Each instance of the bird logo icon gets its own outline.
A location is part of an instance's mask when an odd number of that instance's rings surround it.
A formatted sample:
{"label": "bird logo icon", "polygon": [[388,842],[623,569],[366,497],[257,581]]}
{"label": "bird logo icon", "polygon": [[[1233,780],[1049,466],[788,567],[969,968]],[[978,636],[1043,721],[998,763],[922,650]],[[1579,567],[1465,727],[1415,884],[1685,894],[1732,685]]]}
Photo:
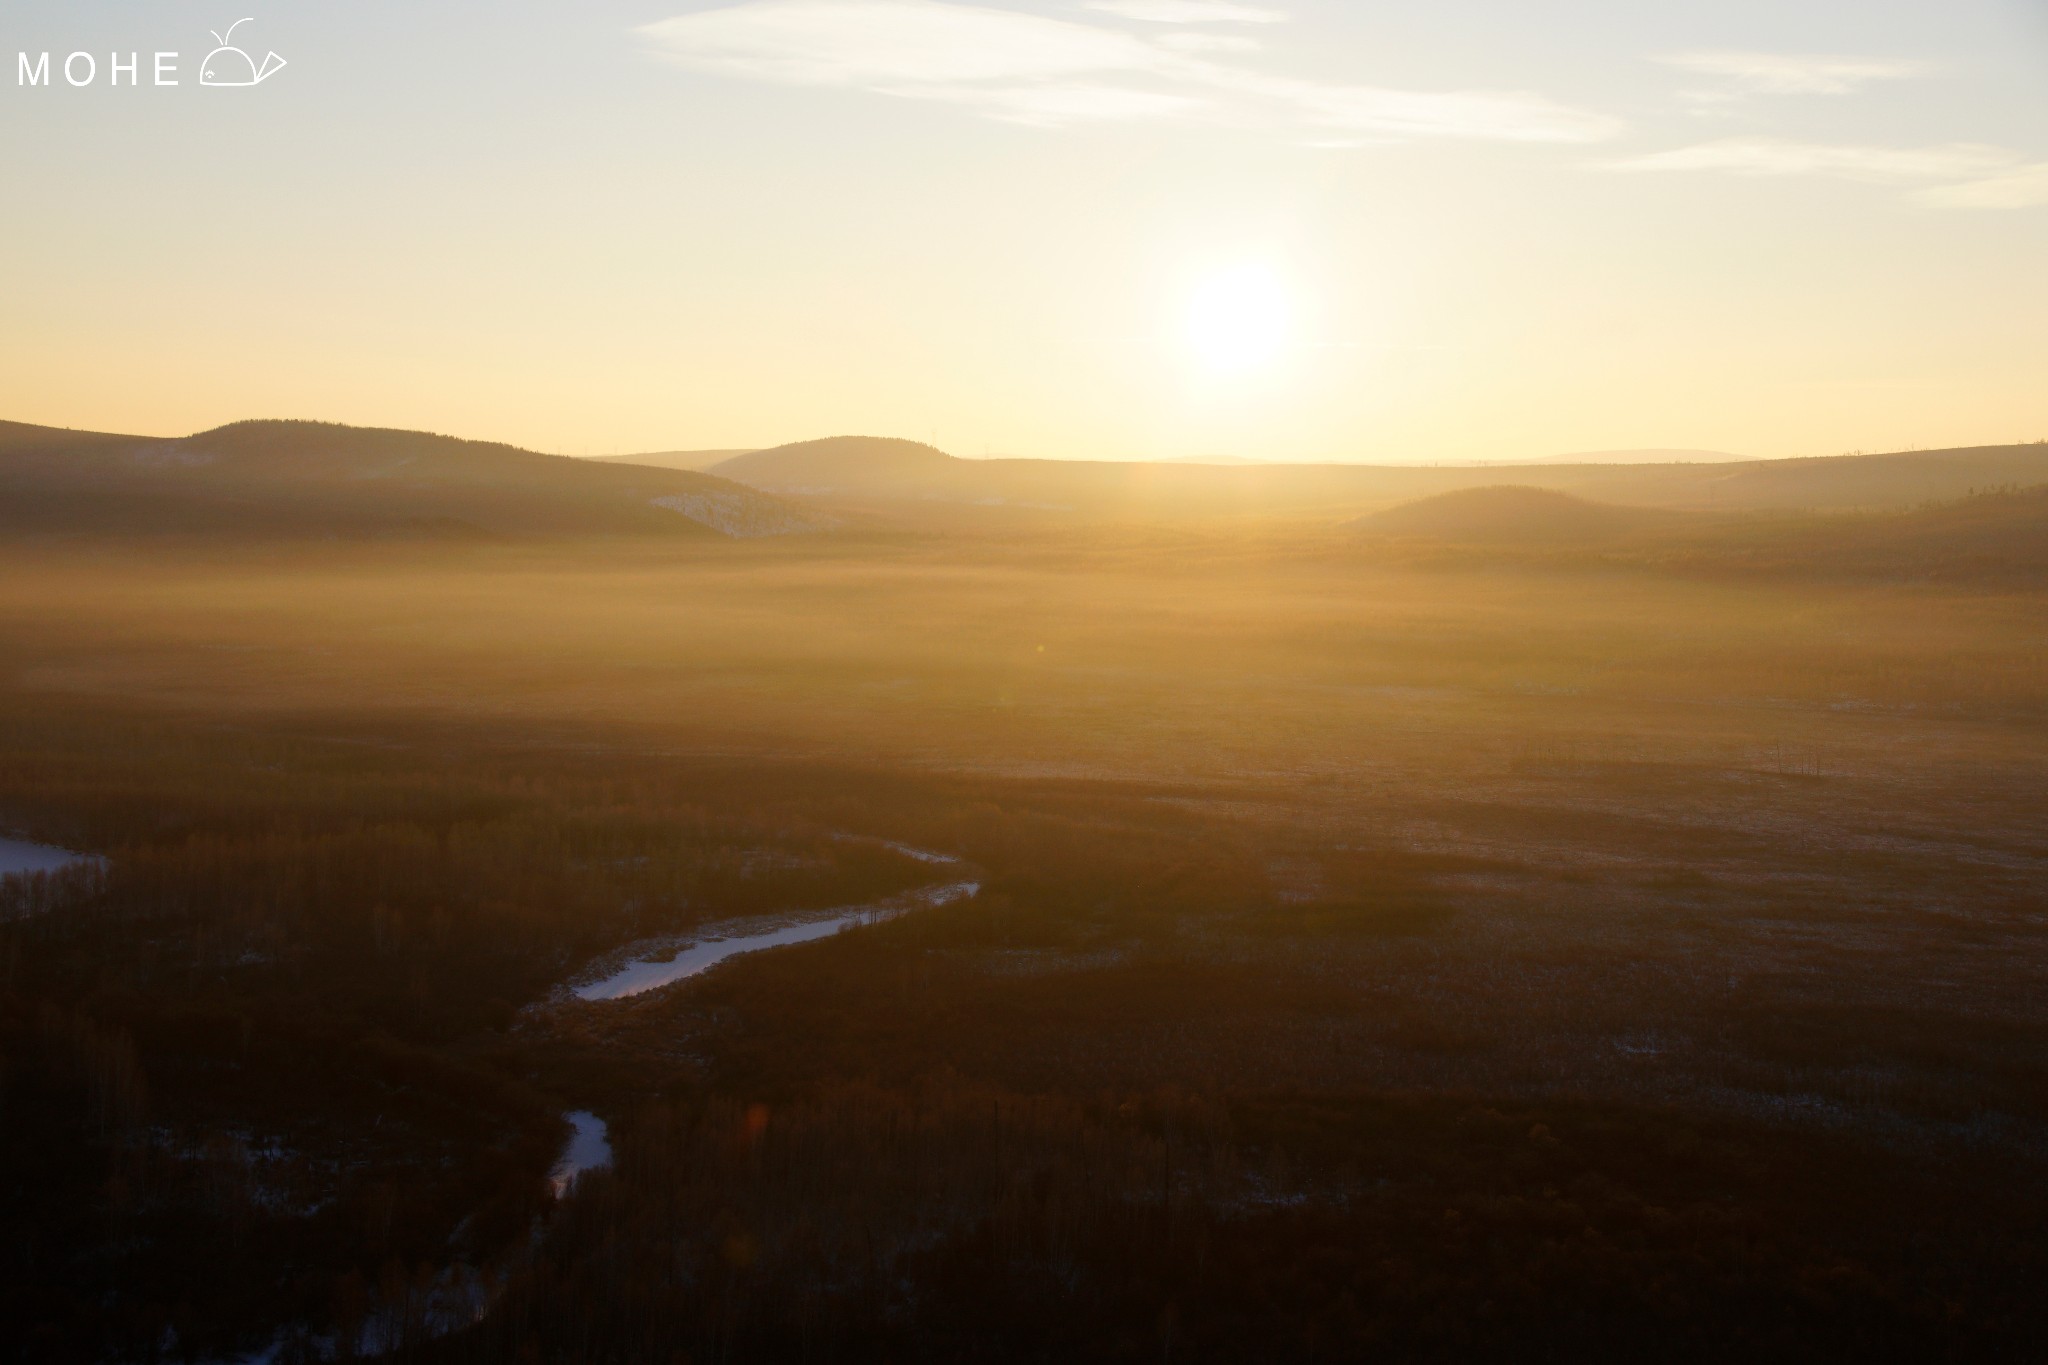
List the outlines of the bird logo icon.
{"label": "bird logo icon", "polygon": [[231,25],[225,34],[216,32],[212,34],[220,45],[207,56],[201,66],[200,81],[201,86],[244,87],[258,85],[288,64],[273,51],[268,53],[259,69],[255,61],[245,50],[229,45],[234,31],[243,23],[252,22],[251,18],[245,18]]}

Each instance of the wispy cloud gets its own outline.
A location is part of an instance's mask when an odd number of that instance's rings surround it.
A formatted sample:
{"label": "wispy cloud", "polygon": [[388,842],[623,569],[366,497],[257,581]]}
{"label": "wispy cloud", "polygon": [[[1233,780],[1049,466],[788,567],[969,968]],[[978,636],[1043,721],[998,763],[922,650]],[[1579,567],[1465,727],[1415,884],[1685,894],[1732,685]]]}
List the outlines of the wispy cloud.
{"label": "wispy cloud", "polygon": [[910,86],[959,89],[970,83],[1068,79],[1150,71],[1159,64],[1160,52],[1146,41],[1118,31],[1015,12],[916,0],[760,0],[656,22],[641,30],[665,57],[685,66],[792,84],[851,87],[893,93]]}
{"label": "wispy cloud", "polygon": [[1247,23],[1260,24],[1283,22],[1288,16],[1279,10],[1227,2],[1227,0],[1086,0],[1084,8],[1140,21],[1173,24]]}
{"label": "wispy cloud", "polygon": [[1734,51],[1705,51],[1667,55],[1657,59],[1665,64],[1724,81],[1721,91],[1697,93],[1696,98],[1725,99],[1737,94],[1798,94],[1847,95],[1873,82],[1911,78],[1928,74],[1928,65],[1916,61],[1866,57],[1781,54]]}
{"label": "wispy cloud", "polygon": [[1603,169],[1632,173],[1713,172],[1762,177],[1818,176],[1881,184],[1922,185],[1912,197],[1932,207],[1963,209],[2016,209],[2048,204],[2048,162],[2027,163],[2019,152],[1984,144],[1960,143],[1908,148],[1860,145],[1831,145],[1760,137],[1722,140],[1606,163]]}
{"label": "wispy cloud", "polygon": [[1967,209],[2013,209],[2048,205],[2048,161],[2019,166],[2004,174],[1954,185],[1942,186],[1921,191],[1917,198],[1936,207]]}
{"label": "wispy cloud", "polygon": [[1218,68],[1210,78],[1220,88],[1271,101],[1307,128],[1380,140],[1437,137],[1509,142],[1583,143],[1603,140],[1621,130],[1618,122],[1604,115],[1565,107],[1537,95],[1506,92],[1427,92],[1332,84]]}
{"label": "wispy cloud", "polygon": [[1238,34],[1182,31],[1170,33],[1156,40],[1163,47],[1180,53],[1242,53],[1260,51],[1264,45],[1258,40]]}
{"label": "wispy cloud", "polygon": [[1929,73],[1927,64],[1910,60],[1841,56],[1824,56],[1721,51],[1675,54],[1658,59],[1666,64],[1723,79],[1756,93],[1799,94],[1848,94],[1871,82],[1912,78]]}
{"label": "wispy cloud", "polygon": [[[1293,134],[1383,140],[1431,137],[1530,142],[1588,142],[1611,136],[1620,126],[1612,119],[1522,92],[1410,91],[1310,81],[1220,60],[1224,47],[1152,38],[1111,26],[937,0],[750,0],[651,24],[639,30],[663,59],[689,69],[789,84],[837,88],[963,105],[989,117],[1045,127],[1092,122],[1192,118],[1278,128]],[[1204,0],[1102,0],[1122,16],[1169,22],[1248,22],[1277,12]]]}
{"label": "wispy cloud", "polygon": [[1986,176],[2015,165],[2021,159],[2017,153],[1986,145],[1961,143],[1914,148],[1820,144],[1761,137],[1722,140],[1608,163],[1606,169],[1624,172],[1720,172],[1756,176],[1825,176],[1875,182],[1904,182]]}
{"label": "wispy cloud", "polygon": [[938,101],[966,106],[996,120],[1040,127],[1056,127],[1084,123],[1155,120],[1199,113],[1211,107],[1208,101],[1164,91],[1133,89],[1119,86],[1065,81],[1024,84],[974,84],[952,85],[920,83],[878,90],[895,97]]}

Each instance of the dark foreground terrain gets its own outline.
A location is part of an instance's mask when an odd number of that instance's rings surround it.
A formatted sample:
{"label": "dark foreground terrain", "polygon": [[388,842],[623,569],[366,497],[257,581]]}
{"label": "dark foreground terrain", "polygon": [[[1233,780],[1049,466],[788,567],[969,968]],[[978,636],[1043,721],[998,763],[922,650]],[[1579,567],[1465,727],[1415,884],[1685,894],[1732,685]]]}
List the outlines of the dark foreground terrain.
{"label": "dark foreground terrain", "polygon": [[[736,544],[703,536],[506,541],[132,542],[41,536],[0,544],[0,832],[104,859],[0,889],[0,1359],[595,1361],[2015,1360],[2048,1356],[2048,601],[2023,560],[1911,549],[2034,512],[2004,493],[1902,539],[1856,521],[1741,528],[1747,550],[1644,552],[1637,522],[1590,548],[1370,540],[1339,526],[1056,528],[981,538],[870,529]],[[581,999],[569,987],[732,924],[901,899],[944,879],[979,891],[626,999]],[[548,1181],[574,1110],[607,1122],[615,1158],[557,1198]]]}

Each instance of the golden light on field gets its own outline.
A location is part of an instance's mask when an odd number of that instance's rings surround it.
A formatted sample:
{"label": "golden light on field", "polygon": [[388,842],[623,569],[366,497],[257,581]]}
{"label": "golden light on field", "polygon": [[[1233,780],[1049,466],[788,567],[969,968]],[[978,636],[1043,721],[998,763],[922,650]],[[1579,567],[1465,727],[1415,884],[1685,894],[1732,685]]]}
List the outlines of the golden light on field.
{"label": "golden light on field", "polygon": [[1268,265],[1252,262],[1210,275],[1196,286],[1189,302],[1186,318],[1186,339],[1195,356],[1212,372],[1223,374],[1242,373],[1271,367],[1284,355],[1295,323],[1293,301],[1285,281]]}

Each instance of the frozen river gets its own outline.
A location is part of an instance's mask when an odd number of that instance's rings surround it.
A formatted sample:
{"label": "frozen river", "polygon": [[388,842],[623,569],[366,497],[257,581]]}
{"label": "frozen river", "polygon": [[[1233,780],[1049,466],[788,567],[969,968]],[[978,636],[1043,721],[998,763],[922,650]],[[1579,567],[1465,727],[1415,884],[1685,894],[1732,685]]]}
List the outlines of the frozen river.
{"label": "frozen river", "polygon": [[921,908],[929,908],[973,897],[980,889],[978,882],[965,881],[935,886],[889,902],[831,912],[820,918],[791,922],[784,920],[750,931],[745,924],[727,926],[727,933],[662,953],[652,953],[632,961],[603,978],[574,988],[575,995],[586,1001],[616,1000],[639,995],[699,974],[736,955],[821,939],[855,925],[875,923]]}
{"label": "frozen river", "polygon": [[89,861],[88,857],[59,848],[0,838],[0,876],[27,873],[52,872]]}
{"label": "frozen river", "polygon": [[579,1176],[588,1171],[605,1168],[611,1164],[613,1156],[605,1121],[589,1111],[573,1111],[564,1116],[573,1129],[565,1150],[550,1174],[550,1180],[557,1198],[567,1193]]}

